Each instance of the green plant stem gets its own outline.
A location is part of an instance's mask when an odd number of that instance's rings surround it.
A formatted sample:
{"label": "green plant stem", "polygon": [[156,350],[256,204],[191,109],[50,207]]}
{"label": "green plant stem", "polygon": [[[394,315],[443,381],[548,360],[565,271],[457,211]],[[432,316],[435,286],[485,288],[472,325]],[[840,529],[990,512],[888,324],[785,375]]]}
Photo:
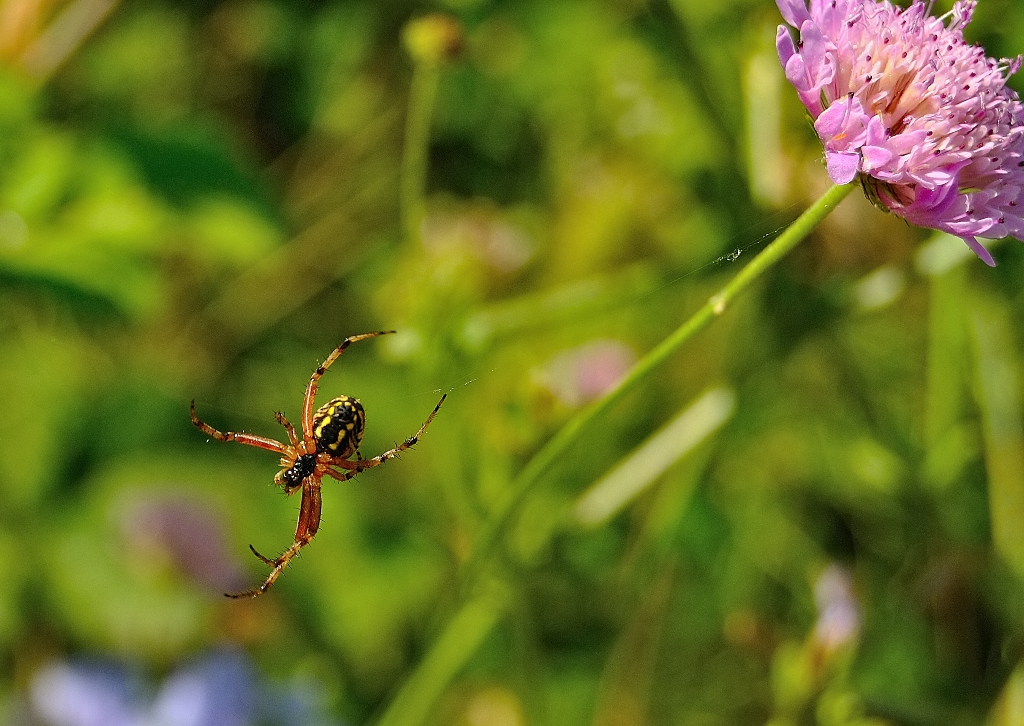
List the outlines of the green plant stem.
{"label": "green plant stem", "polygon": [[453,616],[429,652],[410,677],[402,686],[379,721],[377,726],[408,726],[421,723],[430,712],[447,685],[478,648],[495,626],[505,607],[504,600],[492,593],[471,599]]}
{"label": "green plant stem", "polygon": [[[506,531],[519,507],[544,476],[593,423],[632,390],[683,345],[725,312],[731,302],[796,246],[854,187],[849,184],[831,188],[680,327],[636,364],[615,389],[580,411],[530,460],[512,484],[506,497],[495,509],[486,523],[463,573],[464,588],[468,591],[480,579],[480,573]],[[377,726],[414,726],[426,719],[434,703],[496,625],[508,604],[507,599],[477,593],[454,615],[427,655],[403,685]]]}
{"label": "green plant stem", "polygon": [[439,64],[421,61],[414,65],[406,120],[400,184],[400,206],[403,230],[409,243],[419,240],[423,216],[431,121],[440,74]]}
{"label": "green plant stem", "polygon": [[685,322],[634,366],[612,391],[587,406],[571,419],[531,459],[513,482],[506,495],[487,520],[465,568],[463,582],[471,585],[505,532],[518,508],[546,473],[595,420],[602,416],[687,342],[725,312],[730,303],[764,273],[776,264],[813,230],[817,225],[854,188],[852,184],[832,187]]}

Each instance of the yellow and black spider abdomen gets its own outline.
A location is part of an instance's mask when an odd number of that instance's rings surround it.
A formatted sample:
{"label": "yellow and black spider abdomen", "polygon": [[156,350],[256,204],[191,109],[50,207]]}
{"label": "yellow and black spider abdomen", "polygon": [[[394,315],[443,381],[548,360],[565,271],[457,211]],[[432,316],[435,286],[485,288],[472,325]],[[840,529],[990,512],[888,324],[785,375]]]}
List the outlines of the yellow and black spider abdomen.
{"label": "yellow and black spider abdomen", "polygon": [[347,396],[340,396],[321,406],[315,413],[313,419],[313,432],[318,453],[327,452],[331,457],[349,458],[356,452],[363,438],[365,419],[364,409],[358,400]]}

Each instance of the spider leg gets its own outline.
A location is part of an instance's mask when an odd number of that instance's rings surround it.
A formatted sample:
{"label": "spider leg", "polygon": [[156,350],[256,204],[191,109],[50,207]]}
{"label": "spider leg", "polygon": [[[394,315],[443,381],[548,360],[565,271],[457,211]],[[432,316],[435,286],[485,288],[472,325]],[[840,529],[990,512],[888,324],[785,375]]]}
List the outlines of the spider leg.
{"label": "spider leg", "polygon": [[304,481],[299,517],[297,523],[295,537],[297,543],[303,538],[311,540],[318,530],[321,518],[322,501],[321,496],[321,486],[322,472],[316,472]]}
{"label": "spider leg", "polygon": [[302,549],[312,541],[319,527],[322,502],[321,498],[320,475],[314,473],[303,482],[303,491],[294,543],[274,560],[261,555],[251,544],[250,549],[257,558],[272,568],[264,583],[258,587],[236,594],[225,593],[227,597],[235,599],[247,597],[254,598],[266,592],[273,584],[290,562]]}
{"label": "spider leg", "polygon": [[287,450],[287,446],[275,440],[253,434],[230,432],[221,432],[197,418],[195,410],[195,400],[190,403],[190,411],[192,423],[206,434],[219,441],[232,441],[276,452],[282,454]]}
{"label": "spider leg", "polygon": [[344,352],[351,343],[396,332],[392,330],[374,332],[347,337],[312,374],[308,384],[304,400],[302,422],[303,436],[308,439],[313,438],[312,423],[315,407],[314,403],[318,387],[318,381],[326,371]]}
{"label": "spider leg", "polygon": [[417,443],[439,411],[447,396],[445,393],[416,433],[397,446],[371,459],[360,459],[353,461],[335,459],[331,464],[353,472],[353,476],[366,469],[378,466],[388,460],[396,457],[402,452],[409,449]]}
{"label": "spider leg", "polygon": [[255,550],[254,546],[250,544],[249,547],[251,551],[256,557],[269,566],[274,567],[276,564],[275,560],[268,558]]}
{"label": "spider leg", "polygon": [[338,457],[332,459],[330,466],[337,467],[358,473],[363,470],[362,463],[367,461],[358,449],[355,453],[355,460],[351,460]]}
{"label": "spider leg", "polygon": [[284,415],[282,412],[275,412],[274,415],[276,420],[285,428],[292,446],[297,448],[299,442],[296,431],[292,425]]}
{"label": "spider leg", "polygon": [[345,471],[332,468],[328,468],[324,473],[339,481],[346,481],[355,477],[360,472],[356,471]]}
{"label": "spider leg", "polygon": [[262,561],[273,568],[263,584],[258,587],[239,593],[225,593],[225,596],[233,599],[248,598],[255,598],[269,590],[288,564],[300,551],[304,547],[312,541],[312,536],[308,536],[296,542],[275,559],[268,558],[260,554],[250,545],[251,551]]}

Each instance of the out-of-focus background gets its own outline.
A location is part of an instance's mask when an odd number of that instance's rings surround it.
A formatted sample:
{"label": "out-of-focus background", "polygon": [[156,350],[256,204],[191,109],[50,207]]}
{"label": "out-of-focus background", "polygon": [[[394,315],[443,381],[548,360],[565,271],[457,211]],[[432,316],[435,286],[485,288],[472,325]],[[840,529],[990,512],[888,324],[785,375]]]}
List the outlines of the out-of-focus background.
{"label": "out-of-focus background", "polygon": [[[818,143],[774,56],[778,11],[770,0],[324,1],[4,0],[0,15],[0,722],[49,726],[348,724],[511,726],[1024,724],[1024,369],[1024,246],[1010,240],[993,248],[1000,266],[989,270],[959,242],[910,227],[854,195],[755,289],[586,433],[529,493],[485,557],[473,556],[525,462],[589,401],[602,394],[828,187]],[[443,391],[450,397],[426,436],[401,458],[345,484],[325,481],[322,531],[264,598],[235,601],[221,595],[259,584],[267,572],[246,547],[274,554],[291,544],[298,502],[273,486],[274,453],[210,440],[189,423],[189,400],[214,427],[283,437],[273,411],[298,419],[307,376],[345,336],[385,327],[399,333],[354,345],[322,379],[322,400],[343,393],[362,399],[368,420],[362,455],[372,456],[413,434]],[[1024,51],[1024,10],[1012,0],[982,0],[967,36],[998,57]]]}

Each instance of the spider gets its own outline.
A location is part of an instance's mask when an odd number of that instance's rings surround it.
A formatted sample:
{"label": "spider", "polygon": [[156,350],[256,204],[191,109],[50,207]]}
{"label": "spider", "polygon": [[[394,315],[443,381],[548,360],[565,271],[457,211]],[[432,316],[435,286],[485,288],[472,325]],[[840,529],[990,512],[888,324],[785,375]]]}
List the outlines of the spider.
{"label": "spider", "polygon": [[256,597],[266,592],[274,583],[288,564],[314,537],[318,530],[321,517],[321,489],[323,476],[329,476],[339,481],[349,480],[366,469],[381,465],[416,444],[438,412],[447,397],[445,393],[416,433],[397,446],[373,458],[364,459],[358,450],[364,433],[365,415],[363,407],[357,399],[342,395],[314,410],[319,379],[352,343],[395,332],[379,331],[347,337],[311,375],[304,397],[301,425],[301,439],[295,428],[281,412],[274,412],[275,419],[286,429],[289,444],[253,434],[219,431],[197,418],[193,399],[190,409],[192,423],[206,434],[220,441],[233,441],[275,452],[281,455],[281,469],[273,479],[289,496],[301,488],[301,501],[293,544],[276,558],[265,557],[250,544],[250,549],[257,558],[273,569],[260,587],[235,594],[225,593],[229,598]]}

